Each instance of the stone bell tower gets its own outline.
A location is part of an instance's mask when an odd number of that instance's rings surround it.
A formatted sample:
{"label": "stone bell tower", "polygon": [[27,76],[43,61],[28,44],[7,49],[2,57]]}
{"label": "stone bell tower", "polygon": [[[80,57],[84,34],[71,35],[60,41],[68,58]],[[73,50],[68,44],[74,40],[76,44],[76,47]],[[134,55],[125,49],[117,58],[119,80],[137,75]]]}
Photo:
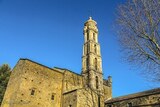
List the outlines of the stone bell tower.
{"label": "stone bell tower", "polygon": [[103,89],[103,81],[102,66],[102,62],[100,50],[100,44],[98,42],[98,31],[97,24],[90,16],[89,20],[86,21],[84,25],[84,33],[83,31],[84,37],[83,53],[82,60],[82,74],[84,77],[85,81],[85,85],[86,87],[90,87],[93,90],[101,93]]}

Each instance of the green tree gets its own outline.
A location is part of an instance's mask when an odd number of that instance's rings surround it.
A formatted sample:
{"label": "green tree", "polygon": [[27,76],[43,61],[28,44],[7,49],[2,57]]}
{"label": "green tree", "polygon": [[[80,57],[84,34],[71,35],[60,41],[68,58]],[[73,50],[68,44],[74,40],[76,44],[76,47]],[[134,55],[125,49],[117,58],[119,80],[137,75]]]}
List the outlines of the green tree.
{"label": "green tree", "polygon": [[134,65],[131,67],[135,67],[141,70],[146,77],[157,82],[160,82],[160,0],[127,0],[129,1],[124,4],[119,5],[117,13],[116,24],[117,29],[118,33],[118,40],[119,38],[121,48],[124,53],[124,59],[130,63],[128,64]]}
{"label": "green tree", "polygon": [[2,64],[4,65],[0,66],[0,105],[1,105],[4,94],[6,89],[9,78],[11,73],[11,69],[8,64]]}

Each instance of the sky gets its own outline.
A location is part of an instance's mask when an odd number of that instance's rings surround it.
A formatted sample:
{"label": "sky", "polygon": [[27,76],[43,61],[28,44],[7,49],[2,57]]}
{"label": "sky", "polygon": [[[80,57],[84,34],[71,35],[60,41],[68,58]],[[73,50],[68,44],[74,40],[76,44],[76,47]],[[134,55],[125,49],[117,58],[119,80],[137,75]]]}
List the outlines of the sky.
{"label": "sky", "polygon": [[122,61],[122,54],[120,51],[120,47],[117,41],[114,27],[114,23],[116,16],[116,12],[118,4],[122,4],[127,0],[0,0],[0,65],[5,63],[9,64],[12,68],[16,65],[17,61],[21,58],[27,58],[52,68],[55,67],[66,68],[80,74],[82,66],[82,47],[84,42],[83,33],[84,22],[86,22],[90,16],[97,22],[99,31],[99,42],[101,46],[102,61],[103,65],[103,70],[104,78],[106,78],[110,75],[112,76],[113,84],[113,97],[115,97],[129,94],[146,90],[152,89],[160,86],[160,84],[156,84],[152,82],[148,81],[142,76],[138,70],[134,71],[130,65]]}

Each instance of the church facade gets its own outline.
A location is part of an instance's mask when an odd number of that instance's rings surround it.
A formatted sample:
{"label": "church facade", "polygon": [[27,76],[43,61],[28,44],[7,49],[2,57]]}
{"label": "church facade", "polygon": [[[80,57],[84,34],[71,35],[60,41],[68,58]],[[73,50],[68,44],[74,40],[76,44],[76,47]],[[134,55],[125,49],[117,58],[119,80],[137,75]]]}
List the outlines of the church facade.
{"label": "church facade", "polygon": [[[82,60],[82,70],[81,74],[77,74],[67,69],[55,67],[56,68],[50,68],[48,67],[33,61],[29,59],[20,59],[12,71],[5,94],[1,107],[130,107],[134,105],[137,107],[139,107],[137,102],[144,102],[145,104],[149,104],[145,102],[154,103],[158,107],[159,107],[160,103],[160,89],[158,89],[147,92],[126,96],[118,98],[112,98],[112,79],[109,75],[107,79],[103,79],[102,62],[101,54],[100,49],[100,45],[98,42],[98,32],[97,23],[90,17],[85,23],[83,32],[84,36],[84,40]],[[152,107],[154,106],[149,106]]]}

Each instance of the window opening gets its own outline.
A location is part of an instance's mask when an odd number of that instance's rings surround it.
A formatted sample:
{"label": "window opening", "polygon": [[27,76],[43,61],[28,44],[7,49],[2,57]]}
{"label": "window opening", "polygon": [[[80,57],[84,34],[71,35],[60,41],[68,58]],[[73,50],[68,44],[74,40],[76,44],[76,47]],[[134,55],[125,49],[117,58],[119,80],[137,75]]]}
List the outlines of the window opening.
{"label": "window opening", "polygon": [[95,63],[94,61],[96,71],[97,69],[97,58],[95,58]]}
{"label": "window opening", "polygon": [[96,89],[98,89],[99,88],[98,83],[99,79],[98,81],[98,76],[96,76]]}
{"label": "window opening", "polygon": [[89,58],[86,58],[86,69],[88,69],[89,65]]}
{"label": "window opening", "polygon": [[132,103],[128,103],[128,107],[132,107]]}
{"label": "window opening", "polygon": [[87,49],[87,55],[90,51],[90,44],[88,44]]}
{"label": "window opening", "polygon": [[89,30],[87,33],[87,42],[89,39]]}
{"label": "window opening", "polygon": [[112,105],[108,105],[107,107],[112,107]]}
{"label": "window opening", "polygon": [[93,39],[95,42],[95,33],[93,33]]}
{"label": "window opening", "polygon": [[95,44],[94,47],[94,52],[97,53],[97,48]]}
{"label": "window opening", "polygon": [[54,95],[52,93],[51,100],[54,100]]}
{"label": "window opening", "polygon": [[100,96],[98,94],[98,107],[100,107]]}
{"label": "window opening", "polygon": [[32,89],[31,91],[31,95],[34,95],[35,93],[35,89]]}

